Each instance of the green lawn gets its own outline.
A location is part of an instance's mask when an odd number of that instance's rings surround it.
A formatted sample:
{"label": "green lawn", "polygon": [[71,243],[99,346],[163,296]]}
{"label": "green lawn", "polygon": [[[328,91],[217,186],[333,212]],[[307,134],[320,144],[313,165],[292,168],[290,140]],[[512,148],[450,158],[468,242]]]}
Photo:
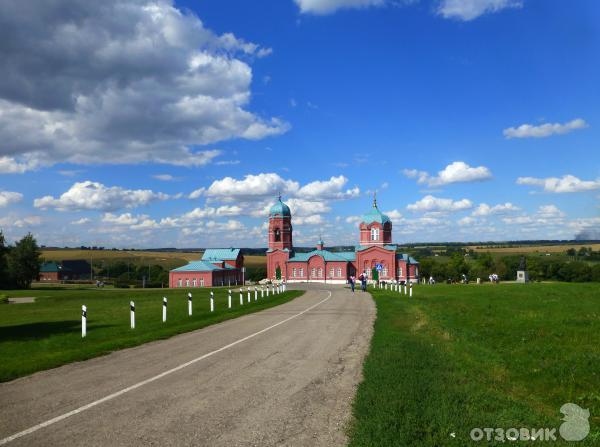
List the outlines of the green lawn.
{"label": "green lawn", "polygon": [[364,364],[364,381],[359,387],[354,406],[355,419],[350,431],[351,446],[437,446],[470,444],[470,433],[473,428],[527,428],[555,427],[558,440],[562,414],[558,411],[564,403],[572,402],[590,410],[591,431],[586,440],[575,445],[600,445],[600,284],[543,284],[453,285],[417,286],[412,299],[387,291],[372,291],[377,307],[377,317],[371,350]]}
{"label": "green lawn", "polygon": [[[187,315],[187,289],[107,289],[103,290],[89,289],[47,289],[1,292],[10,296],[28,296],[37,297],[35,304],[0,304],[0,381],[6,381],[38,371],[58,366],[70,362],[98,356],[112,351],[204,327],[208,325],[281,304],[301,295],[302,291],[290,291],[261,300],[259,291],[259,299],[248,304],[246,294],[244,306],[239,306],[239,288],[233,290],[233,306],[231,310],[227,310],[227,288],[215,288],[215,312],[211,314],[209,304],[209,289],[193,289],[193,317]],[[81,307],[84,303],[87,307],[88,322],[86,339],[81,339]],[[129,301],[134,300],[136,307],[136,330],[130,329]],[[168,314],[166,323],[162,323],[162,296],[168,297]]]}

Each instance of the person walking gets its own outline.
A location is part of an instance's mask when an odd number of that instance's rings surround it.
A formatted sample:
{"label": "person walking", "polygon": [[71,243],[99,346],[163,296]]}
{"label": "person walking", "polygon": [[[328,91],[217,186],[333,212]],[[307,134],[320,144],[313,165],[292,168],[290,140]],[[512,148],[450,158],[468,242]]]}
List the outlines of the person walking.
{"label": "person walking", "polygon": [[355,279],[354,275],[351,275],[350,278],[350,282],[352,293],[356,292],[355,291]]}
{"label": "person walking", "polygon": [[363,273],[362,273],[360,278],[361,282],[361,289],[364,293],[366,291],[367,287],[367,278],[365,274]]}

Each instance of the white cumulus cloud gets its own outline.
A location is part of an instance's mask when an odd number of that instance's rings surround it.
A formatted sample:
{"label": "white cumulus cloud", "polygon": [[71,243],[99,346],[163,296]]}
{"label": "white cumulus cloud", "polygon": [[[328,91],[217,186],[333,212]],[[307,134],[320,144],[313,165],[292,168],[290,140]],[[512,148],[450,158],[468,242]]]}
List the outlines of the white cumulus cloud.
{"label": "white cumulus cloud", "polygon": [[501,214],[505,214],[511,212],[519,211],[521,209],[509,202],[493,206],[487,205],[489,204],[482,203],[476,208],[472,214],[474,216],[485,216]]}
{"label": "white cumulus cloud", "polygon": [[469,21],[475,19],[480,16],[487,13],[493,13],[508,8],[518,8],[522,7],[522,0],[441,0],[438,7],[437,12],[445,18],[457,19],[464,21]]}
{"label": "white cumulus cloud", "polygon": [[302,13],[317,14],[319,15],[330,14],[340,9],[351,8],[363,8],[371,6],[380,6],[385,4],[387,0],[294,0]]}
{"label": "white cumulus cloud", "polygon": [[408,178],[416,178],[418,184],[426,184],[431,187],[448,185],[453,183],[481,181],[490,179],[492,176],[491,172],[486,166],[472,167],[462,161],[456,161],[448,165],[434,176],[424,171],[412,170],[406,169],[402,171]]}
{"label": "white cumulus cloud", "polygon": [[517,127],[512,127],[504,129],[503,134],[507,139],[516,138],[541,138],[559,134],[565,134],[573,131],[574,130],[586,128],[588,125],[583,119],[578,118],[564,124],[556,123],[546,123],[541,125],[537,125],[524,124]]}
{"label": "white cumulus cloud", "polygon": [[427,195],[420,200],[407,206],[408,210],[416,212],[451,212],[460,211],[472,208],[473,206],[472,202],[467,199],[463,199],[455,201],[451,199],[443,198],[438,198],[431,195]]}
{"label": "white cumulus cloud", "polygon": [[8,191],[0,191],[0,208],[8,206],[8,205],[20,202],[22,200],[23,196],[21,193]]}
{"label": "white cumulus cloud", "polygon": [[80,164],[153,162],[185,166],[200,166],[209,163],[221,153],[216,150],[201,150],[197,148],[232,138],[258,139],[287,132],[290,125],[278,117],[262,117],[248,110],[250,103],[253,59],[268,56],[272,50],[239,38],[230,33],[219,35],[206,28],[199,17],[188,10],[177,9],[173,0],[104,0],[100,2],[63,0],[32,3],[16,0],[2,0],[0,6],[0,173],[20,173],[45,165],[63,162]]}
{"label": "white cumulus cloud", "polygon": [[166,194],[149,190],[131,190],[120,187],[109,187],[97,182],[85,181],[75,183],[70,189],[57,198],[50,196],[35,199],[34,204],[35,208],[48,209],[52,208],[61,211],[95,210],[102,211],[112,211],[124,208],[133,208],[145,205],[160,200],[165,200],[170,197]]}
{"label": "white cumulus cloud", "polygon": [[542,187],[545,192],[556,193],[568,193],[588,191],[600,189],[600,179],[592,180],[582,180],[575,176],[571,175],[565,175],[562,177],[537,178],[533,177],[519,177],[516,182],[518,185],[529,185]]}

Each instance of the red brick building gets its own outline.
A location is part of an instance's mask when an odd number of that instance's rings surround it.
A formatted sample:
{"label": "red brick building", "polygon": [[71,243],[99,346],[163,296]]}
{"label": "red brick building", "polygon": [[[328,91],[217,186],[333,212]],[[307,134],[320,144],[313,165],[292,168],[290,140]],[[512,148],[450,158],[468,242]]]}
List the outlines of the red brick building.
{"label": "red brick building", "polygon": [[374,269],[381,268],[377,270],[380,281],[389,281],[393,280],[417,282],[419,273],[419,263],[407,254],[397,253],[397,246],[392,243],[392,223],[388,216],[380,212],[375,198],[371,210],[362,216],[359,226],[359,237],[360,245],[353,251],[333,252],[325,249],[323,241],[319,240],[314,251],[306,253],[296,253],[293,247],[293,236],[292,217],[289,207],[281,201],[281,196],[269,211],[269,232],[268,236],[269,246],[267,253],[267,270],[269,279],[284,279],[288,282],[310,282],[345,283],[351,275],[357,276],[364,272],[371,279]]}
{"label": "red brick building", "polygon": [[207,249],[204,253],[201,260],[197,261],[191,261],[186,265],[170,271],[169,276],[169,288],[179,288],[183,287],[188,288],[221,286],[240,285],[244,283],[244,258],[239,249],[230,248],[228,249]]}

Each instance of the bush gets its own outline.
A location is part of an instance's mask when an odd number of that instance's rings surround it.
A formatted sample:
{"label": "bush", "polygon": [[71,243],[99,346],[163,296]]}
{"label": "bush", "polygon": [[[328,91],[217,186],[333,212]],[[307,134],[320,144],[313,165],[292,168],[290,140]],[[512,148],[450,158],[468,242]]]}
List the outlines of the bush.
{"label": "bush", "polygon": [[8,304],[8,297],[5,295],[0,295],[0,304]]}

